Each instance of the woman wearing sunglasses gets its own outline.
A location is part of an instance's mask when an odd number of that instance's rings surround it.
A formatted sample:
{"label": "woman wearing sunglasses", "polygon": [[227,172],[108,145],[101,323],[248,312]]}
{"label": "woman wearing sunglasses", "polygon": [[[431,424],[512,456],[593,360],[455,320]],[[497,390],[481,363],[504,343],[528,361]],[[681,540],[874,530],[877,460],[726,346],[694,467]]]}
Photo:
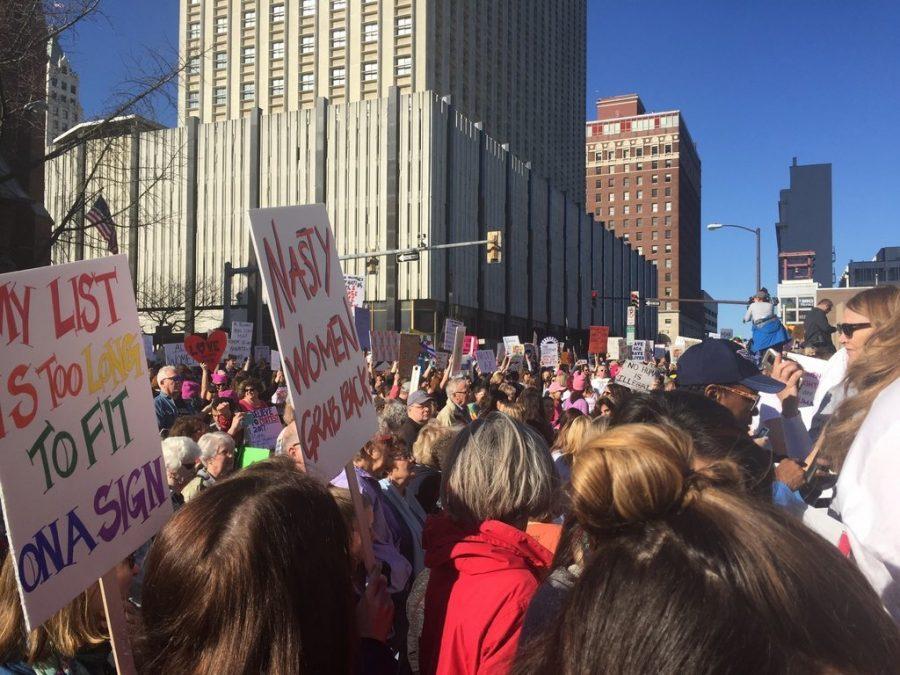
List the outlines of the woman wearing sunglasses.
{"label": "woman wearing sunglasses", "polygon": [[897,496],[898,477],[900,473],[900,356],[900,287],[882,286],[863,291],[848,302],[839,328],[841,345],[846,349],[848,364],[847,373],[842,385],[844,399],[836,408],[821,435],[819,456],[830,462],[839,475],[832,509],[840,516],[848,536],[853,557],[882,600],[896,622],[900,622],[900,502]]}

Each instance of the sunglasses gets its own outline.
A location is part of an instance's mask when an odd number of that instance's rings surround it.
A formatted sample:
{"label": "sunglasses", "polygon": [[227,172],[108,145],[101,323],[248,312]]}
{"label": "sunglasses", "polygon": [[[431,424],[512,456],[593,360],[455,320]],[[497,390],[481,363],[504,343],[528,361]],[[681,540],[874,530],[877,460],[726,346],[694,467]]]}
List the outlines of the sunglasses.
{"label": "sunglasses", "polygon": [[864,323],[841,323],[836,326],[840,333],[849,339],[853,337],[855,331],[871,327],[871,323],[866,322]]}
{"label": "sunglasses", "polygon": [[746,400],[753,402],[753,406],[754,408],[758,405],[760,398],[759,394],[752,395],[737,389],[732,388],[724,385],[716,385],[718,388],[723,389],[732,393]]}

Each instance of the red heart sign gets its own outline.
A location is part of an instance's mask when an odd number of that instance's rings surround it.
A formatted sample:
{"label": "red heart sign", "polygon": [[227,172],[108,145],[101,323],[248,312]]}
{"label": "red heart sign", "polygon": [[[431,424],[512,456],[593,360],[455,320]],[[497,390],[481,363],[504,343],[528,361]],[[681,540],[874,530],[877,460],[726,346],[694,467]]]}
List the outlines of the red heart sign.
{"label": "red heart sign", "polygon": [[217,330],[212,332],[206,337],[196,334],[185,337],[184,344],[186,352],[198,363],[205,364],[211,370],[215,370],[221,359],[227,347],[228,335],[225,331]]}

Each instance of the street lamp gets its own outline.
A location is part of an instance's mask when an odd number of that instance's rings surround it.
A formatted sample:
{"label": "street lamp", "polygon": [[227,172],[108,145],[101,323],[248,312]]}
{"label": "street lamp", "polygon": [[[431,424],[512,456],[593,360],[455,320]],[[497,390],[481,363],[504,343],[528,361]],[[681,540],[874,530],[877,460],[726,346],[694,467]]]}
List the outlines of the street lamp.
{"label": "street lamp", "polygon": [[708,231],[713,231],[725,228],[731,228],[744,230],[755,234],[756,238],[756,286],[755,290],[758,291],[761,287],[761,258],[760,254],[761,242],[761,228],[754,229],[740,225],[728,224],[714,222],[707,225]]}

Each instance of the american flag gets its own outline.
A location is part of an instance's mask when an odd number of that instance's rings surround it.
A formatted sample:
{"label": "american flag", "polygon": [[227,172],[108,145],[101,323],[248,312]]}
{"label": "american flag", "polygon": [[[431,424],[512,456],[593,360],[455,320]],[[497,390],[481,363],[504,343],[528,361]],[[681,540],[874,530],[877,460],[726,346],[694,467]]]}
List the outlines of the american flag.
{"label": "american flag", "polygon": [[108,206],[102,195],[98,197],[93,206],[86,214],[86,219],[96,226],[102,237],[106,240],[108,251],[116,255],[119,252],[115,225]]}

